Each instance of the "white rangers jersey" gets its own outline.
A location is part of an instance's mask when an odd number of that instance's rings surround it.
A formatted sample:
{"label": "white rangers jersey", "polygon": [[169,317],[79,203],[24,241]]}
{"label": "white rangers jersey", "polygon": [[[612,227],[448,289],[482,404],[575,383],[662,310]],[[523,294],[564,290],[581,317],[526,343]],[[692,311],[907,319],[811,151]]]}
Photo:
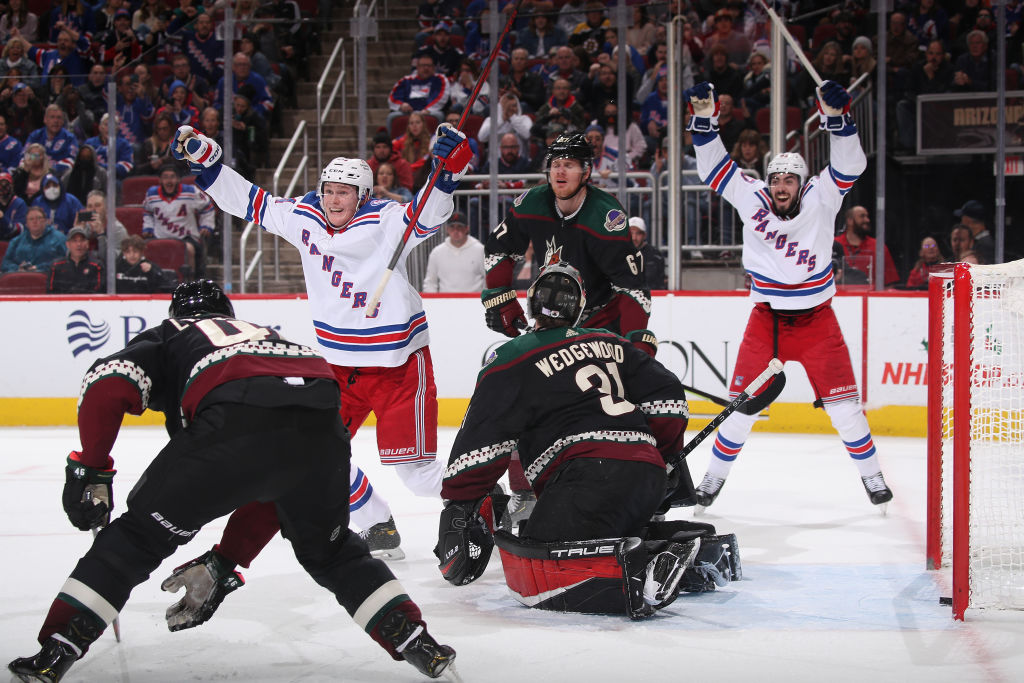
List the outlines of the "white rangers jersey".
{"label": "white rangers jersey", "polygon": [[199,188],[190,184],[179,184],[178,194],[171,196],[165,195],[159,184],[148,189],[144,200],[143,231],[144,235],[165,239],[179,239],[190,238],[198,241],[201,231],[212,232],[215,226],[215,211],[213,203]]}
{"label": "white rangers jersey", "polygon": [[405,261],[410,251],[431,235],[447,220],[453,209],[452,195],[433,189],[376,309],[367,317],[367,301],[379,284],[394,250],[400,242],[414,212],[420,196],[408,203],[372,199],[359,209],[347,226],[338,230],[329,227],[315,190],[297,198],[278,198],[252,184],[224,164],[201,174],[196,180],[226,212],[256,222],[268,232],[280,236],[299,249],[319,352],[333,365],[361,367],[396,367],[402,365],[413,352],[429,344],[428,325],[419,292],[409,281]]}
{"label": "white rangers jersey", "polygon": [[798,214],[790,219],[775,215],[767,183],[741,173],[726,151],[718,135],[694,135],[699,176],[735,207],[743,223],[743,265],[751,278],[751,299],[756,302],[766,302],[776,310],[797,310],[811,308],[829,300],[836,292],[831,261],[835,219],[845,195],[865,168],[867,161],[854,128],[851,135],[831,134],[830,163],[819,176],[811,177],[802,189]]}

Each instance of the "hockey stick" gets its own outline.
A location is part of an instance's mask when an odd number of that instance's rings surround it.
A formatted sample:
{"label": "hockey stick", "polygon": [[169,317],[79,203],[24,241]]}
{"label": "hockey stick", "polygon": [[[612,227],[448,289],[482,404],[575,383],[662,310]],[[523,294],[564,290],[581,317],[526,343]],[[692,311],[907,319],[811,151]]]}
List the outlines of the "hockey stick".
{"label": "hockey stick", "polygon": [[[412,232],[415,228],[422,210],[444,167],[444,163],[439,163],[433,170],[402,237],[393,254],[378,286],[367,303],[366,310],[366,318],[374,315],[375,310],[391,277]],[[461,131],[473,105],[483,85],[486,81],[503,42],[517,16],[523,0],[517,0],[507,19],[505,26],[494,45],[478,80],[464,106],[462,114],[456,127]]]}
{"label": "hockey stick", "polygon": [[[750,397],[736,409],[743,413],[749,415],[756,415],[769,406],[780,394],[786,383],[786,377],[783,371],[778,374],[765,390],[758,395]],[[691,386],[683,384],[684,390],[708,400],[722,407],[726,407],[730,404],[729,400],[703,391]]]}
{"label": "hockey stick", "polygon": [[690,441],[683,448],[679,457],[684,458],[721,425],[725,420],[729,416],[745,402],[766,382],[774,376],[782,372],[784,364],[775,357],[769,363],[767,368],[757,377],[747,385],[743,392],[738,395],[706,426]]}
{"label": "hockey stick", "polygon": [[778,15],[766,0],[760,0],[760,3],[764,8],[775,25],[778,26],[783,37],[786,41],[794,50],[798,59],[818,86],[822,86],[823,80],[799,44],[788,30],[783,19]]}

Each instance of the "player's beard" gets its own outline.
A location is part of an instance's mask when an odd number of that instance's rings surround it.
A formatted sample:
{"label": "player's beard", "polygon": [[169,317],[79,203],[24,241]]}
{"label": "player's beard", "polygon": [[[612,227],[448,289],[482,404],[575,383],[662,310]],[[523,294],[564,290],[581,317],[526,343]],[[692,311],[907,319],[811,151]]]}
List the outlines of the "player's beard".
{"label": "player's beard", "polygon": [[780,209],[779,205],[776,199],[772,196],[772,202],[775,214],[782,218],[791,218],[797,215],[799,211],[800,196],[798,194],[792,197],[786,209]]}

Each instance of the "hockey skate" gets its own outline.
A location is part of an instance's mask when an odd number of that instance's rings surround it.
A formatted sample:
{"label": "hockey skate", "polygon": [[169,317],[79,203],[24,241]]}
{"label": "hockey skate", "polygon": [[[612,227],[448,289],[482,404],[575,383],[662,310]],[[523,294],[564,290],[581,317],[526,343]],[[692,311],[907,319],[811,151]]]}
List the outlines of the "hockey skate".
{"label": "hockey skate", "polygon": [[519,530],[520,522],[526,521],[532,513],[537,501],[536,496],[532,490],[522,490],[518,491],[514,491],[507,505],[505,512],[502,516],[499,527],[517,535]]}
{"label": "hockey skate", "polygon": [[684,543],[671,543],[648,562],[643,591],[643,601],[657,609],[665,608],[678,597],[680,581],[685,571],[691,566],[700,546],[700,537]]}
{"label": "hockey skate", "polygon": [[700,514],[715,501],[725,483],[725,479],[706,473],[701,482],[696,488],[696,496],[697,504],[695,508],[695,514]]}
{"label": "hockey skate", "polygon": [[369,547],[371,556],[386,561],[400,560],[405,558],[405,554],[400,547],[401,539],[392,516],[387,521],[373,525],[368,529],[359,532],[359,536]]}
{"label": "hockey skate", "polygon": [[379,627],[380,634],[395,646],[395,650],[407,661],[423,674],[431,678],[438,678],[450,667],[454,674],[453,664],[456,654],[450,646],[438,644],[422,625],[409,621],[405,613],[398,609],[393,609],[382,621]]}
{"label": "hockey skate", "polygon": [[872,504],[878,506],[883,516],[887,514],[887,506],[894,496],[884,480],[882,473],[878,472],[879,473],[861,478],[866,492]]}
{"label": "hockey skate", "polygon": [[79,653],[68,643],[51,636],[44,643],[41,651],[32,657],[14,659],[8,666],[13,675],[12,681],[57,683],[79,657]]}

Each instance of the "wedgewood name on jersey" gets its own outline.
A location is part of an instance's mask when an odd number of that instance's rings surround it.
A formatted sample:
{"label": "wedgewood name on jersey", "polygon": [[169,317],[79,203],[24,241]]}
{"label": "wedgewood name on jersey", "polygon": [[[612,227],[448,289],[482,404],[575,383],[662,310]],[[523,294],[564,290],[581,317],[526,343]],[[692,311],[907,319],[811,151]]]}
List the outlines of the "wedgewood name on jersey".
{"label": "wedgewood name on jersey", "polygon": [[565,348],[560,349],[537,361],[535,365],[546,377],[550,377],[554,372],[562,370],[573,365],[578,361],[585,361],[595,359],[611,359],[620,364],[624,361],[624,352],[622,347],[605,341],[591,341],[572,344]]}

